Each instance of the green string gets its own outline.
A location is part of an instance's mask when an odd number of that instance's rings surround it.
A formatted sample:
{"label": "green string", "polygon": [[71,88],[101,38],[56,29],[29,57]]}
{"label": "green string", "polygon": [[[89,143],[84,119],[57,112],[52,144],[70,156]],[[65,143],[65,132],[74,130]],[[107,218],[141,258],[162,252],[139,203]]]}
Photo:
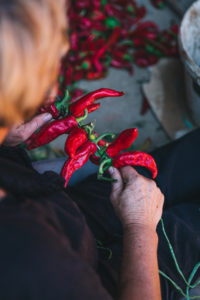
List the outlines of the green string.
{"label": "green string", "polygon": [[104,247],[102,242],[98,240],[96,240],[97,248],[100,249],[104,250],[109,252],[108,260],[111,260],[112,256],[112,250],[110,248],[106,247]]}
{"label": "green string", "polygon": [[189,290],[194,288],[200,284],[200,280],[193,285],[191,285],[191,282],[198,269],[200,268],[200,263],[197,263],[194,268],[190,276],[189,277],[188,282],[185,278],[180,268],[178,263],[174,252],[171,244],[165,230],[163,219],[161,217],[161,222],[162,230],[166,239],[167,242],[173,259],[178,272],[179,273],[186,284],[186,293],[184,293],[184,291],[168,276],[163,272],[160,269],[159,272],[160,274],[169,281],[170,281],[173,286],[188,300],[195,299],[200,299],[200,296],[189,296]]}

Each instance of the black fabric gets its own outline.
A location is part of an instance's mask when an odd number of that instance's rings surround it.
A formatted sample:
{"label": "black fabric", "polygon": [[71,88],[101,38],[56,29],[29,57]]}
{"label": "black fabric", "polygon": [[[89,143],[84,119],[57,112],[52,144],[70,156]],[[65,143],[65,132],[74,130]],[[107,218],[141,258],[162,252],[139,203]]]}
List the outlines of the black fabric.
{"label": "black fabric", "polygon": [[96,243],[87,225],[84,217],[76,205],[67,195],[63,190],[63,180],[57,175],[50,172],[43,175],[39,175],[31,168],[27,168],[22,164],[16,163],[16,159],[9,160],[8,153],[0,150],[0,186],[9,191],[7,196],[0,203],[0,238],[1,242],[0,253],[0,299],[32,300],[79,299],[111,299],[109,295],[104,289],[96,272],[98,262],[97,257]]}
{"label": "black fabric", "polygon": [[[37,174],[26,161],[21,161],[23,154],[20,149],[17,155],[14,149],[6,151],[0,147],[0,186],[9,191],[8,195],[0,204],[0,237],[1,241],[0,254],[0,299],[84,299],[112,299],[116,299],[122,255],[122,230],[120,222],[115,215],[109,199],[111,187],[109,183],[97,181],[96,175],[91,176],[72,188],[68,188],[64,192],[62,179],[52,172],[42,175]],[[166,196],[163,217],[164,223],[181,269],[187,279],[195,264],[200,261],[200,190],[199,177],[200,161],[198,157],[200,150],[200,130],[198,130],[170,145],[163,147],[152,153],[157,162],[159,171],[157,183]],[[181,288],[185,288],[183,281],[178,274],[171,258],[169,249],[159,224],[157,231],[159,236],[159,247],[158,252],[159,268],[174,280]],[[169,282],[161,276],[162,300],[177,300],[183,298]],[[138,169],[145,177],[150,175],[143,169]],[[194,281],[200,276],[200,270],[195,276]],[[98,246],[98,256],[96,249],[96,242]]]}

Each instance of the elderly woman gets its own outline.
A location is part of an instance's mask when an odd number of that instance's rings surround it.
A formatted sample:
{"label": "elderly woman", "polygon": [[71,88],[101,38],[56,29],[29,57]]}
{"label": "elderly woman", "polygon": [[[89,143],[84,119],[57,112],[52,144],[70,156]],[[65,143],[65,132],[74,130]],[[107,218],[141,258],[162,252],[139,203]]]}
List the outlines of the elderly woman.
{"label": "elderly woman", "polygon": [[[180,299],[180,295],[167,280],[161,277],[161,286],[158,269],[158,260],[160,269],[168,274],[183,288],[183,282],[177,276],[167,245],[162,235],[161,228],[157,226],[162,214],[164,198],[162,193],[155,182],[130,167],[126,167],[120,170],[110,169],[111,176],[118,181],[111,186],[106,182],[97,182],[96,177],[92,176],[72,188],[63,189],[63,179],[53,172],[46,172],[42,175],[36,172],[26,154],[18,145],[30,137],[32,133],[52,117],[48,114],[32,117],[48,95],[54,91],[59,68],[60,60],[69,47],[65,38],[66,32],[65,0],[0,0],[0,114],[0,200],[0,299],[33,299],[37,300],[54,299],[84,299],[157,300],[164,299]],[[199,241],[200,221],[199,202],[200,190],[198,180],[199,160],[194,159],[199,150],[200,135],[198,131],[189,136],[154,153],[159,169],[158,184],[166,196],[164,218],[170,238],[178,256],[179,262],[187,278],[196,262],[200,260],[200,245]]]}

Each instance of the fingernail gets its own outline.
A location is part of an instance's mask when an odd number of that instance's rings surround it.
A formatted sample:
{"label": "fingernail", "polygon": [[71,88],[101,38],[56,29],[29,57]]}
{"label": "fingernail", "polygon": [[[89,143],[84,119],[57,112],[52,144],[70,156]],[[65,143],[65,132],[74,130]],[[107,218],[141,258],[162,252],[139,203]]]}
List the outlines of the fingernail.
{"label": "fingernail", "polygon": [[52,119],[52,115],[49,113],[45,113],[44,116],[44,121],[46,121],[46,122],[51,120]]}
{"label": "fingernail", "polygon": [[111,166],[108,170],[111,176],[114,172],[114,168],[112,167]]}

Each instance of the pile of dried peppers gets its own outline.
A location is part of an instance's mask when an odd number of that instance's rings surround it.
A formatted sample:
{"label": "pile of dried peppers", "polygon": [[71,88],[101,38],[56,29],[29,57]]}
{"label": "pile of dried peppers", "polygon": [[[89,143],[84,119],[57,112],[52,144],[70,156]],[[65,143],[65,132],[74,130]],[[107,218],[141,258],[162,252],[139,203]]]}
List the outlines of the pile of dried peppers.
{"label": "pile of dried peppers", "polygon": [[[69,4],[68,16],[70,25],[69,32],[71,48],[68,54],[63,60],[59,78],[60,86],[60,96],[63,96],[66,88],[70,91],[71,101],[73,101],[83,94],[82,90],[77,88],[76,83],[82,79],[90,80],[104,78],[107,74],[109,67],[121,69],[125,69],[132,75],[134,72],[133,63],[142,68],[156,64],[161,57],[169,57],[178,56],[177,36],[178,32],[178,25],[173,25],[165,30],[160,30],[157,24],[151,21],[142,21],[147,13],[145,6],[139,6],[135,0],[80,0],[72,1]],[[152,4],[158,8],[162,8],[164,4],[163,0],[151,0]]]}
{"label": "pile of dried peppers", "polygon": [[[123,152],[130,147],[137,137],[137,129],[133,128],[125,130],[117,137],[111,133],[106,133],[100,136],[95,131],[95,126],[93,123],[85,124],[84,121],[90,113],[100,108],[101,103],[95,101],[107,97],[121,97],[125,93],[103,88],[85,95],[73,103],[69,102],[68,92],[67,91],[64,98],[53,103],[49,103],[49,106],[43,107],[42,111],[49,111],[52,115],[54,120],[46,124],[37,132],[32,135],[26,143],[27,145],[27,149],[30,150],[46,145],[61,135],[68,134],[65,145],[65,151],[69,158],[66,161],[61,172],[61,176],[65,179],[65,188],[68,184],[69,180],[74,172],[82,167],[89,159],[94,163],[99,165],[98,179],[111,181],[109,177],[104,175],[110,166],[118,168],[129,165],[146,167],[152,174],[153,179],[157,176],[157,168],[154,159],[148,154],[142,152],[130,151]],[[111,142],[106,141],[107,136]]]}

